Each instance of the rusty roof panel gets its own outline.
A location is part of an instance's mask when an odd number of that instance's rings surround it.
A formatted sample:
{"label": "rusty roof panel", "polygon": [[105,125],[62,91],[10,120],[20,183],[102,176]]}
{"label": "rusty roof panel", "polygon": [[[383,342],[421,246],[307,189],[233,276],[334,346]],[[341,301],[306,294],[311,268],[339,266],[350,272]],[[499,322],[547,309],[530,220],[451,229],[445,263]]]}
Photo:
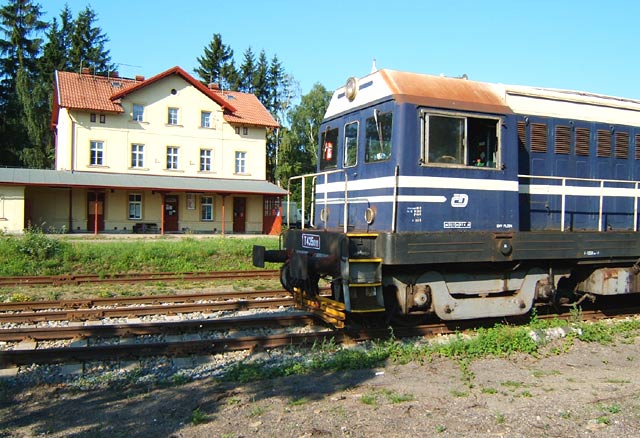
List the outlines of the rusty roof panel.
{"label": "rusty roof panel", "polygon": [[507,106],[499,89],[493,84],[471,81],[466,79],[452,78],[383,69],[379,71],[389,87],[396,101],[402,103],[414,103],[419,105],[430,106],[441,108],[507,114],[512,113],[511,109]]}

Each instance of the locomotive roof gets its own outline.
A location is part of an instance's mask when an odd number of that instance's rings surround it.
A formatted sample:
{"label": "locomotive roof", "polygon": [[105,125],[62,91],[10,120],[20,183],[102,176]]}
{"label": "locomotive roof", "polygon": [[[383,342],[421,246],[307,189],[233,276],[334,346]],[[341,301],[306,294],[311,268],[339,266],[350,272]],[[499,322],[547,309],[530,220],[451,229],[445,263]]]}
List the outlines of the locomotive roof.
{"label": "locomotive roof", "polygon": [[413,73],[386,69],[381,69],[357,80],[357,92],[355,97],[351,102],[347,97],[345,87],[341,87],[334,93],[324,118],[328,118],[358,106],[392,97],[398,103],[413,103],[424,106],[498,114],[508,114],[513,111],[506,105],[498,87],[492,84],[462,79]]}
{"label": "locomotive roof", "polygon": [[391,98],[400,103],[412,103],[424,106],[454,110],[472,111],[496,114],[509,114],[513,113],[631,125],[639,126],[640,122],[640,100],[628,99],[578,91],[472,81],[464,78],[454,78],[385,69],[381,69],[357,80],[355,96],[351,102],[346,95],[346,86],[337,89],[334,93],[324,118],[329,118],[365,105]]}

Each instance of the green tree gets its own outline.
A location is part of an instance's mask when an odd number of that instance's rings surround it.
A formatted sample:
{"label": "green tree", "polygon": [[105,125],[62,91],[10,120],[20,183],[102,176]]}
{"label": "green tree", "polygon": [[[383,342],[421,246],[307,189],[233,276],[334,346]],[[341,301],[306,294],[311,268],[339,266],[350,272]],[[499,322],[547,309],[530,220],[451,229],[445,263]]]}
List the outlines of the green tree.
{"label": "green tree", "polygon": [[69,57],[71,49],[71,38],[74,31],[74,22],[71,11],[68,5],[65,6],[60,15],[60,27],[58,27],[58,20],[54,17],[49,27],[47,34],[47,41],[44,46],[43,54],[40,60],[39,72],[43,81],[50,85],[52,90],[55,70],[64,71],[71,70],[71,66]]}
{"label": "green tree", "polygon": [[42,167],[47,164],[46,137],[47,128],[43,116],[47,108],[43,100],[44,88],[38,81],[38,57],[40,53],[42,42],[40,35],[47,27],[47,23],[41,20],[42,12],[39,5],[29,0],[13,0],[0,9],[0,31],[4,37],[0,39],[0,77],[0,111],[2,118],[0,125],[2,156],[0,160],[2,164],[15,165],[21,163],[30,167]]}
{"label": "green tree", "polygon": [[196,59],[199,65],[194,71],[202,82],[206,84],[213,83],[219,84],[226,89],[235,89],[237,82],[237,75],[233,59],[233,50],[222,42],[222,38],[220,34],[216,33],[208,45],[204,49],[204,55]]}
{"label": "green tree", "polygon": [[255,56],[251,48],[249,46],[243,55],[243,61],[239,69],[239,76],[238,91],[249,93],[254,93],[254,78],[256,70],[256,63]]}
{"label": "green tree", "polygon": [[[290,129],[286,130],[283,136],[278,153],[279,157],[279,164],[276,175],[282,186],[287,188],[288,180],[291,176],[315,172],[318,158],[318,150],[317,146],[319,129],[331,97],[331,92],[327,91],[325,87],[317,82],[308,94],[302,96],[300,104],[293,108],[289,113]],[[300,187],[293,187],[294,194],[298,191]]]}
{"label": "green tree", "polygon": [[269,86],[269,62],[263,49],[260,53],[258,60],[253,73],[252,82],[253,93],[268,110],[269,108],[269,101],[268,103],[270,93]]}
{"label": "green tree", "polygon": [[69,52],[69,66],[71,70],[78,71],[82,68],[89,68],[93,73],[101,75],[106,75],[115,69],[115,65],[111,63],[110,53],[106,48],[106,44],[109,40],[99,27],[95,25],[97,18],[96,14],[88,5],[84,10],[79,13],[74,23],[73,30],[70,41],[71,45]]}

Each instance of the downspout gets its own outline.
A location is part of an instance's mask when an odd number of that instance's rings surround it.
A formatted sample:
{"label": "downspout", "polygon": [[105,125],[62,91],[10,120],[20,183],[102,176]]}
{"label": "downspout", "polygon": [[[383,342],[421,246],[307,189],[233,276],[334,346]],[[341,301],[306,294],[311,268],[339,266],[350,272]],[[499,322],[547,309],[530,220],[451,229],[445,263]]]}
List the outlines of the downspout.
{"label": "downspout", "polygon": [[163,191],[161,194],[161,235],[165,235],[165,194]]}
{"label": "downspout", "polygon": [[221,195],[222,197],[222,216],[221,233],[224,237],[225,233],[225,205],[226,195]]}
{"label": "downspout", "polygon": [[98,197],[98,193],[96,190],[94,193],[94,236],[98,236],[98,210],[99,212],[98,205],[98,201],[99,203]]}

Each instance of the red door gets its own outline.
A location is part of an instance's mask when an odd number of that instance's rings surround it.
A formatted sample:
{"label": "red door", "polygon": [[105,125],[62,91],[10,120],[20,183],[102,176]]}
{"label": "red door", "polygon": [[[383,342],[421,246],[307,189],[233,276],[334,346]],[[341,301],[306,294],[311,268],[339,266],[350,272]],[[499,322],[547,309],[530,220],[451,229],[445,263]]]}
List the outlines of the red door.
{"label": "red door", "polygon": [[178,195],[165,195],[164,218],[164,232],[174,232],[178,231],[179,224],[178,205]]}
{"label": "red door", "polygon": [[246,198],[241,198],[235,197],[233,204],[233,233],[245,233],[246,229]]}
{"label": "red door", "polygon": [[97,214],[97,223],[98,231],[104,231],[104,212],[105,192],[87,192],[87,230],[95,233],[96,217]]}
{"label": "red door", "polygon": [[263,205],[263,221],[262,234],[279,234],[281,230],[282,221],[280,213],[280,198],[276,197],[266,197],[265,195]]}

